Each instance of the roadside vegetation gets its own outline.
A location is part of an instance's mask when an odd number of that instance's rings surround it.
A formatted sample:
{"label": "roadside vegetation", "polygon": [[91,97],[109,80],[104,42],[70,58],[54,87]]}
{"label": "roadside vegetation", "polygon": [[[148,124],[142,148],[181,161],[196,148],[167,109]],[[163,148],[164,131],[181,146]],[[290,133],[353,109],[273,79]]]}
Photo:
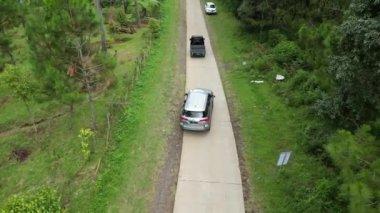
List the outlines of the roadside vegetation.
{"label": "roadside vegetation", "polygon": [[[39,1],[17,2],[8,0],[0,2],[1,11],[0,54],[0,160],[0,209],[6,212],[27,212],[44,209],[50,212],[79,212],[85,209],[95,212],[103,212],[108,210],[133,211],[141,212],[149,208],[149,202],[154,190],[153,182],[165,152],[167,138],[172,127],[170,122],[163,124],[170,115],[170,104],[180,91],[172,88],[181,83],[174,80],[176,56],[167,52],[177,38],[175,23],[177,4],[170,1],[138,1],[138,6],[132,1]],[[150,110],[152,105],[158,107],[159,112]]]}
{"label": "roadside vegetation", "polygon": [[[255,210],[266,212],[377,212],[379,208],[379,159],[380,147],[379,110],[380,92],[377,83],[380,79],[378,58],[380,53],[379,2],[358,0],[329,2],[323,1],[271,1],[231,0],[222,2],[217,0],[218,15],[205,17],[212,35],[211,40],[215,49],[225,86],[228,91],[229,101],[233,106],[233,113],[238,120],[236,127],[240,132],[246,167],[249,178],[250,191],[246,206],[248,212]],[[284,151],[293,151],[288,165],[278,168],[276,164],[279,154]],[[281,75],[286,78],[281,81],[275,80],[276,75]]]}

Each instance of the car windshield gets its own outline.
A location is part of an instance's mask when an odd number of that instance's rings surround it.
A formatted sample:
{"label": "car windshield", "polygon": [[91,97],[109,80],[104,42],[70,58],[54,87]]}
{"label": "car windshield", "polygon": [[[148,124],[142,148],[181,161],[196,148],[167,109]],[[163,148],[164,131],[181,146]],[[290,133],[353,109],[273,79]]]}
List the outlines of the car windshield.
{"label": "car windshield", "polygon": [[209,8],[215,8],[215,5],[211,5],[213,4],[209,5]]}

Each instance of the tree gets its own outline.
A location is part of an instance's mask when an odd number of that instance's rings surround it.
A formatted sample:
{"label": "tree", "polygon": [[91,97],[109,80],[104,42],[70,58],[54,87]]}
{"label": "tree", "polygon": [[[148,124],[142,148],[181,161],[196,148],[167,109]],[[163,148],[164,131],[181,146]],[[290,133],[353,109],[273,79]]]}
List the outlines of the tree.
{"label": "tree", "polygon": [[34,66],[34,71],[37,76],[43,80],[45,91],[52,97],[59,97],[62,102],[63,97],[69,98],[70,108],[72,109],[78,93],[85,91],[88,95],[92,121],[92,128],[96,130],[96,114],[94,105],[93,92],[96,86],[96,80],[103,72],[103,66],[96,61],[97,55],[101,54],[96,46],[91,40],[99,31],[99,23],[97,17],[96,12],[91,4],[91,0],[84,1],[80,0],[45,0],[42,5],[34,8],[34,12],[28,18],[27,29],[28,41],[31,48],[31,55]]}
{"label": "tree", "polygon": [[35,132],[37,132],[37,128],[34,119],[33,111],[31,108],[30,104],[33,100],[33,98],[36,92],[38,87],[36,82],[32,76],[30,71],[25,69],[24,67],[17,67],[13,65],[7,65],[4,73],[2,77],[2,80],[12,93],[16,97],[21,100],[24,104],[27,110],[29,115]]}
{"label": "tree", "polygon": [[380,160],[378,157],[380,153],[380,141],[371,134],[371,127],[368,125],[363,125],[353,134],[345,130],[339,130],[336,134],[332,136],[326,148],[331,157],[340,170],[340,175],[343,182],[341,186],[341,194],[345,199],[349,201],[349,208],[350,212],[377,212],[380,207],[380,184]]}
{"label": "tree", "polygon": [[349,11],[350,16],[340,27],[341,39],[334,51],[334,55],[331,57],[329,69],[334,82],[332,91],[324,96],[324,98],[317,103],[319,113],[331,119],[341,126],[352,129],[366,122],[376,119],[380,112],[380,89],[379,85],[380,79],[380,65],[379,61],[380,55],[380,1],[374,0],[369,1],[363,0],[354,0]]}

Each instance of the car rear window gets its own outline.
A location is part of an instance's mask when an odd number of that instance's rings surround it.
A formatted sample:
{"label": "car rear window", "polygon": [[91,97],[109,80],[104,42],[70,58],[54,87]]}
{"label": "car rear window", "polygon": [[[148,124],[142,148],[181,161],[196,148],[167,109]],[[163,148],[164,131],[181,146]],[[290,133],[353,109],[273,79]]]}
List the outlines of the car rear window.
{"label": "car rear window", "polygon": [[186,111],[185,111],[184,110],[184,114],[186,117],[197,118],[201,118],[205,117],[205,113],[203,112]]}

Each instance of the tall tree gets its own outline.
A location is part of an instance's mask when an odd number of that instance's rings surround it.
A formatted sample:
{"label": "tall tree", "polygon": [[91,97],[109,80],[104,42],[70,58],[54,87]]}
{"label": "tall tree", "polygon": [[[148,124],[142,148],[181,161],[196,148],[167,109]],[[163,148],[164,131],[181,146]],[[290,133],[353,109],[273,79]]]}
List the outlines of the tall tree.
{"label": "tall tree", "polygon": [[380,115],[380,53],[380,1],[376,0],[353,0],[349,12],[350,16],[340,27],[341,39],[331,59],[330,66],[330,71],[334,84],[331,93],[325,96],[318,104],[319,112],[333,120],[343,127],[352,129],[375,118]]}
{"label": "tall tree", "polygon": [[93,95],[95,80],[101,73],[102,68],[94,59],[99,53],[91,40],[99,31],[99,24],[95,10],[91,4],[91,0],[84,1],[80,0],[46,0],[41,7],[36,7],[34,13],[28,18],[27,33],[31,50],[32,60],[34,64],[34,70],[37,76],[42,79],[46,90],[51,96],[65,97],[69,99],[70,104],[70,108],[72,108],[76,95],[66,95],[73,94],[86,90],[89,100],[92,120],[92,128],[96,130],[96,116]]}

